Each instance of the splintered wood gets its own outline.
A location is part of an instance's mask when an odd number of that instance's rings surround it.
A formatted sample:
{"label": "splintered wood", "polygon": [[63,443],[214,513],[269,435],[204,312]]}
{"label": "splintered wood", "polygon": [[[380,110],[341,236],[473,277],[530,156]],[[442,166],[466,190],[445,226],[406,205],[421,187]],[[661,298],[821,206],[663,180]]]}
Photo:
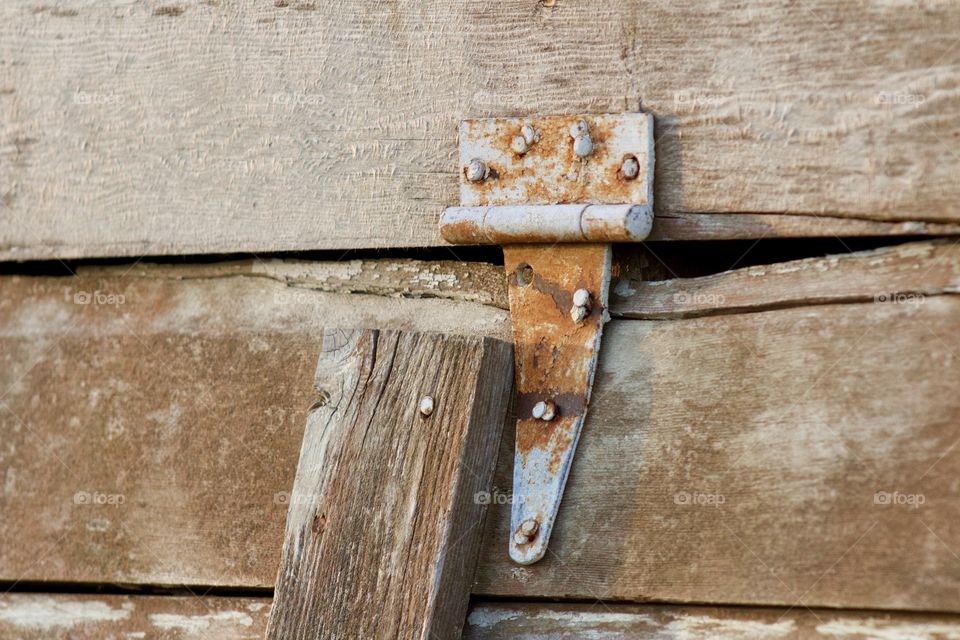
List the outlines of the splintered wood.
{"label": "splintered wood", "polygon": [[488,490],[511,386],[513,360],[510,345],[495,340],[409,333],[365,331],[326,332],[316,378],[318,388],[330,398],[310,414],[291,498],[275,600],[266,636],[270,640],[362,638],[442,640],[458,637],[466,611],[480,539],[485,502],[476,493]]}

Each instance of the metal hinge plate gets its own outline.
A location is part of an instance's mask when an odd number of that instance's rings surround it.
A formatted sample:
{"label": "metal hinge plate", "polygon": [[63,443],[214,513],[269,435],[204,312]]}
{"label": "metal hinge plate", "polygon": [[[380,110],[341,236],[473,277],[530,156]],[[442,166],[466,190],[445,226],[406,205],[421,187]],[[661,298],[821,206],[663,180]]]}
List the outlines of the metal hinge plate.
{"label": "metal hinge plate", "polygon": [[642,241],[652,226],[653,116],[638,113],[585,116],[544,116],[463,121],[460,128],[460,207],[447,208],[441,219],[441,235],[450,242],[460,244],[503,243],[514,339],[517,420],[509,555],[519,564],[530,564],[544,557],[587,411],[607,308],[611,266],[611,242]]}

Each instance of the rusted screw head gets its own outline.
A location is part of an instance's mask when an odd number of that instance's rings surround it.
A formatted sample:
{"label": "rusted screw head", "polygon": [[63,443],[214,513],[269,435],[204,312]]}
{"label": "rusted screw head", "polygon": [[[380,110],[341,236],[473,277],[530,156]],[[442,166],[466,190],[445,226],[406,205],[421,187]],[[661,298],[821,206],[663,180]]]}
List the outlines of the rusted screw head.
{"label": "rusted screw head", "polygon": [[552,420],[556,415],[556,406],[551,400],[537,402],[532,411],[532,417],[535,419],[542,420],[548,422]]}
{"label": "rusted screw head", "polygon": [[573,150],[576,155],[581,158],[585,158],[591,154],[593,150],[593,144],[589,135],[574,137]]}
{"label": "rusted screw head", "polygon": [[480,182],[486,179],[489,174],[489,170],[486,164],[481,160],[474,158],[468,164],[465,170],[467,180],[476,183]]}
{"label": "rusted screw head", "polygon": [[511,149],[518,155],[522,155],[526,153],[529,148],[529,144],[523,135],[519,135],[514,137],[511,143]]}
{"label": "rusted screw head", "polygon": [[526,544],[535,539],[539,529],[539,522],[536,520],[531,518],[522,522],[515,533],[514,538],[514,542],[517,544]]}
{"label": "rusted screw head", "polygon": [[424,416],[429,416],[433,413],[434,407],[434,399],[430,396],[424,396],[421,400],[419,405],[419,409],[420,413]]}
{"label": "rusted screw head", "polygon": [[569,131],[571,137],[575,138],[589,135],[589,125],[585,120],[580,119],[570,125]]}
{"label": "rusted screw head", "polygon": [[586,289],[580,289],[576,290],[573,296],[573,302],[575,306],[584,307],[589,306],[591,298],[590,292]]}
{"label": "rusted screw head", "polygon": [[621,174],[625,180],[633,180],[639,175],[639,163],[636,157],[632,156],[628,156],[623,159],[621,167]]}
{"label": "rusted screw head", "polygon": [[539,138],[538,134],[535,128],[532,125],[526,124],[521,127],[521,135],[525,141],[528,145],[532,145]]}

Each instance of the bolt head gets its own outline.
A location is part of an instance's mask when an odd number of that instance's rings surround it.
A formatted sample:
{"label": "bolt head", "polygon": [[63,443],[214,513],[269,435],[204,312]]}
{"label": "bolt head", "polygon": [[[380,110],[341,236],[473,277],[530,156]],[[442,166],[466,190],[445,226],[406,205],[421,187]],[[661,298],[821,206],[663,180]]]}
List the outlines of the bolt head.
{"label": "bolt head", "polygon": [[511,143],[511,149],[518,155],[522,155],[526,153],[529,148],[529,144],[523,135],[519,135],[514,137]]}
{"label": "bolt head", "polygon": [[581,307],[585,307],[589,305],[591,298],[590,292],[587,290],[582,288],[575,291],[573,295],[573,301],[574,305]]}
{"label": "bolt head", "polygon": [[521,545],[526,544],[530,541],[528,537],[519,531],[514,534],[513,540],[517,545]]}
{"label": "bolt head", "polygon": [[589,135],[582,135],[574,138],[573,146],[573,150],[576,155],[581,158],[585,158],[591,154],[593,150],[593,144]]}
{"label": "bolt head", "polygon": [[489,173],[489,170],[486,164],[481,160],[474,158],[468,164],[465,170],[466,177],[468,181],[476,183],[480,182],[486,179]]}
{"label": "bolt head", "polygon": [[527,144],[532,145],[538,138],[537,132],[533,126],[528,124],[526,124],[521,127],[521,135],[524,139]]}
{"label": "bolt head", "polygon": [[589,311],[587,307],[579,306],[573,306],[570,313],[570,316],[574,323],[578,325],[583,323],[589,315]]}
{"label": "bolt head", "polygon": [[541,401],[536,403],[532,410],[532,417],[536,419],[541,420],[547,409],[547,405],[545,401]]}
{"label": "bolt head", "polygon": [[556,405],[550,401],[546,401],[546,409],[543,414],[541,419],[546,422],[552,421],[556,415]]}
{"label": "bolt head", "polygon": [[584,119],[580,119],[569,126],[570,136],[574,138],[587,136],[589,132],[589,125]]}
{"label": "bolt head", "polygon": [[420,413],[424,416],[429,416],[433,413],[434,409],[434,399],[430,396],[424,396],[421,400],[419,405],[419,409]]}
{"label": "bolt head", "polygon": [[621,167],[621,173],[624,178],[628,180],[633,180],[639,175],[639,161],[633,156],[628,156],[623,161]]}
{"label": "bolt head", "polygon": [[522,522],[515,533],[513,539],[516,544],[526,544],[532,541],[536,536],[539,530],[539,522],[535,519],[531,518]]}
{"label": "bolt head", "polygon": [[532,417],[537,420],[550,421],[556,416],[556,406],[551,400],[537,402],[532,411]]}

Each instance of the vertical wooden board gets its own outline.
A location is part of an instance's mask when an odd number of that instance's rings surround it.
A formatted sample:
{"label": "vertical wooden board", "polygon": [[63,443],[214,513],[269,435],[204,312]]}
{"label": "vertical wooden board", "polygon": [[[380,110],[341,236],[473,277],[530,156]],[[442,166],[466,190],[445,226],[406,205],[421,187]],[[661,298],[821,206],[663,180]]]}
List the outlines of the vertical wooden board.
{"label": "vertical wooden board", "polygon": [[[482,531],[483,501],[475,499],[477,492],[488,490],[511,387],[512,348],[494,340],[392,332],[335,332],[326,333],[316,381],[330,399],[311,414],[305,434],[289,510],[283,552],[267,637],[273,640],[336,638],[369,638],[452,639],[458,636],[465,615]],[[419,407],[423,398],[432,397],[435,406],[428,416]]]}

